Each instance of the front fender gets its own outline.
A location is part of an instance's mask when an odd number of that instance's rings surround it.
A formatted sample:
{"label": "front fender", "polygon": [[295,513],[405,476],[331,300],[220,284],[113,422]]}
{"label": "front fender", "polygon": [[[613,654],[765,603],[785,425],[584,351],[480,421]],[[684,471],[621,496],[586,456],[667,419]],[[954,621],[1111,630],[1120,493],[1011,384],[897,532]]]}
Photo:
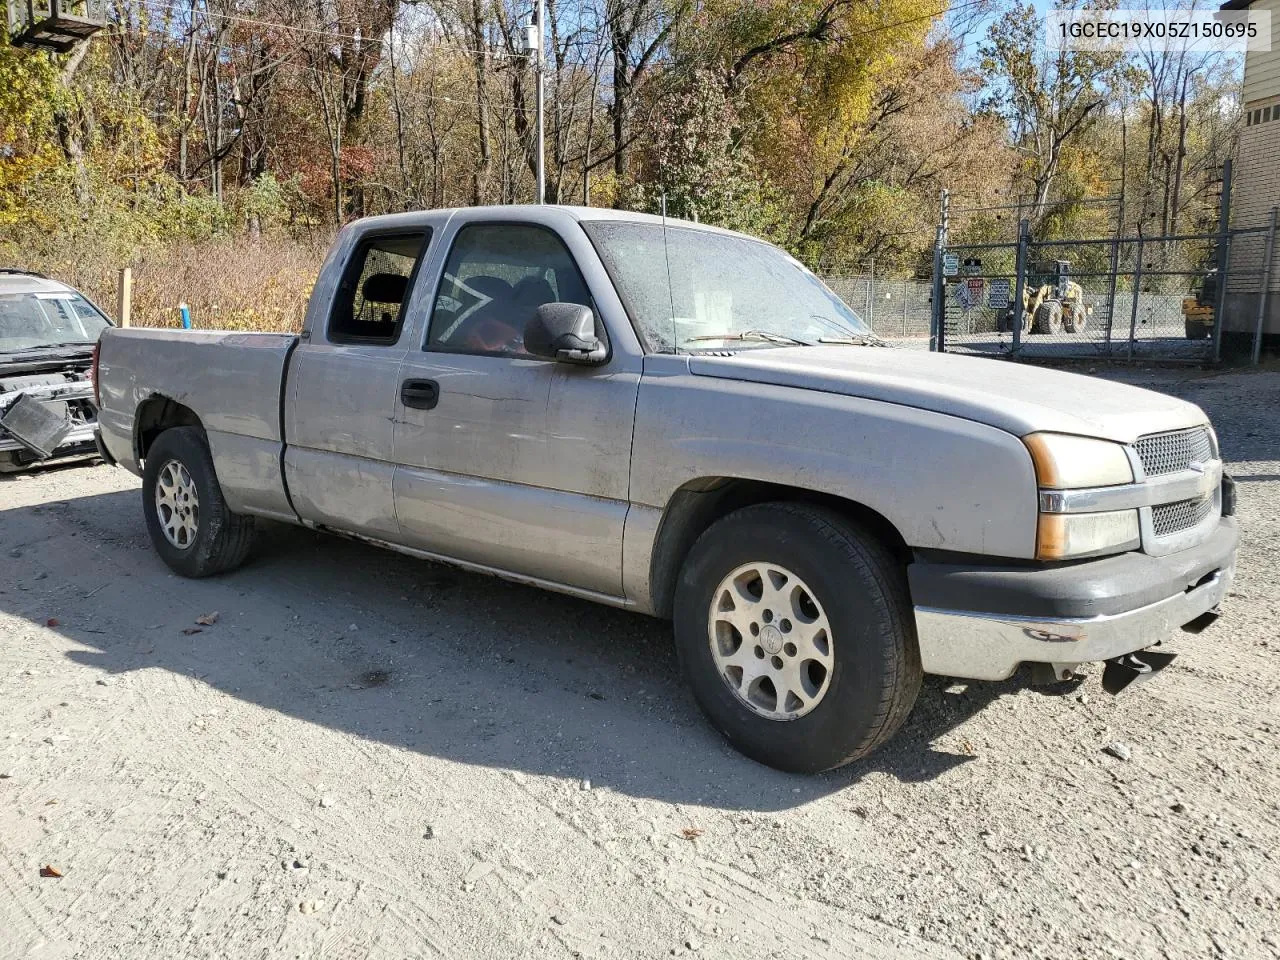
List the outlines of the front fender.
{"label": "front fender", "polygon": [[778,484],[835,496],[869,507],[892,523],[909,546],[1011,558],[1034,558],[1039,496],[1032,461],[1020,439],[1002,430],[976,422],[923,409],[805,389],[674,373],[644,377],[639,392],[631,482],[632,503],[662,510],[677,490],[700,477],[731,477]]}

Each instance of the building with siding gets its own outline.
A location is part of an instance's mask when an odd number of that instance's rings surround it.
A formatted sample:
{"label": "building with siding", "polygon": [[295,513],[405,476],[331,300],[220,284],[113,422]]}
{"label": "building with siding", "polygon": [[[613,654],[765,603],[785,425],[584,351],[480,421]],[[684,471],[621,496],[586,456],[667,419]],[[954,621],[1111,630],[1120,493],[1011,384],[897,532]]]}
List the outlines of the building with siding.
{"label": "building with siding", "polygon": [[[1280,0],[1227,0],[1221,10],[1267,10],[1272,14],[1272,50],[1246,52],[1242,96],[1245,120],[1232,179],[1230,226],[1234,229],[1266,226],[1270,222],[1272,209],[1280,206]],[[1230,277],[1227,283],[1223,332],[1251,339],[1257,323],[1259,301],[1263,294],[1265,236],[1259,235],[1240,238],[1232,244]],[[1280,241],[1273,251],[1264,325],[1270,347],[1280,340]]]}

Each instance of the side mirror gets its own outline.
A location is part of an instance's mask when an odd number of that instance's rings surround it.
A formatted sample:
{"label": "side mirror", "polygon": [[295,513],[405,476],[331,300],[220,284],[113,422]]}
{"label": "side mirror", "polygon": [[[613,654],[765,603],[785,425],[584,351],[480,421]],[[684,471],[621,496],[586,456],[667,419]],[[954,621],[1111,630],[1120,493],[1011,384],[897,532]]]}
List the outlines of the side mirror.
{"label": "side mirror", "polygon": [[541,305],[525,328],[523,341],[525,349],[534,356],[565,362],[588,364],[602,363],[606,358],[607,350],[596,335],[594,316],[590,308],[579,304],[555,302]]}

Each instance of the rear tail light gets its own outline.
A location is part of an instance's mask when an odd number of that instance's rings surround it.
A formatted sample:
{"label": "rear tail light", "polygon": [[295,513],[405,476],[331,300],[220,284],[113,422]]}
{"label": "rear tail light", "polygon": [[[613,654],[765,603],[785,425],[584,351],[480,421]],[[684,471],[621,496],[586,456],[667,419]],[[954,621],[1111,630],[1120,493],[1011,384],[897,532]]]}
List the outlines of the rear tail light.
{"label": "rear tail light", "polygon": [[101,405],[99,387],[99,367],[101,342],[100,340],[94,344],[92,355],[92,361],[90,371],[90,377],[93,387],[95,406],[100,407]]}

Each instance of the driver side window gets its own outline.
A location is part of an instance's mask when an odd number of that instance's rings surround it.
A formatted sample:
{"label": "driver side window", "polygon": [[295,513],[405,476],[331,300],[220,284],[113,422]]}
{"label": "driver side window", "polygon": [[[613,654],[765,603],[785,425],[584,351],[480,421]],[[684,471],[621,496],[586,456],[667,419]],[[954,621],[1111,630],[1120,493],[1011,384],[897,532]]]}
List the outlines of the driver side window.
{"label": "driver side window", "polygon": [[527,356],[523,343],[524,328],[539,306],[555,301],[593,306],[580,272],[563,242],[549,229],[529,224],[478,224],[462,227],[455,239],[433,307],[426,350],[500,356]]}

